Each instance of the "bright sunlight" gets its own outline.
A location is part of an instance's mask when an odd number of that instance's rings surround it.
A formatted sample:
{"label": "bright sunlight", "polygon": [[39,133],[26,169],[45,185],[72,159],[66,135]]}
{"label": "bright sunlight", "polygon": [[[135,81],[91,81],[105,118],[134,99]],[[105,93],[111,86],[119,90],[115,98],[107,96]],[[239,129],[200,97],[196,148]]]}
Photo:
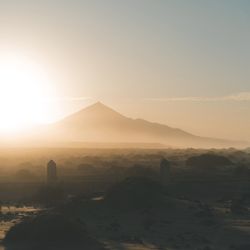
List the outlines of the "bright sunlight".
{"label": "bright sunlight", "polygon": [[1,57],[0,64],[0,131],[18,131],[22,129],[31,127],[35,124],[44,123],[48,122],[52,114],[49,105],[49,101],[53,95],[52,85],[48,76],[43,70],[41,66],[32,61],[22,57],[8,56],[4,57]]}

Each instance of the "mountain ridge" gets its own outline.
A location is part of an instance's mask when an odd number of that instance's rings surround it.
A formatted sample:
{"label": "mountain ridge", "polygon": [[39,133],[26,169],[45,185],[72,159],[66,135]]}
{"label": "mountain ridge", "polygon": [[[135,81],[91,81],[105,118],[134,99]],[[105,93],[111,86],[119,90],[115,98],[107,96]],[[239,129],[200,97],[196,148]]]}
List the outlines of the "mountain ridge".
{"label": "mountain ridge", "polygon": [[60,141],[60,138],[64,138],[64,141],[72,142],[97,143],[109,143],[113,144],[118,143],[157,143],[173,147],[226,147],[241,146],[242,142],[238,142],[215,138],[211,138],[199,136],[190,133],[178,128],[173,128],[167,125],[155,122],[151,122],[143,119],[135,119],[125,116],[111,108],[100,102],[97,102],[66,117],[50,126],[50,134],[54,135],[56,141]]}

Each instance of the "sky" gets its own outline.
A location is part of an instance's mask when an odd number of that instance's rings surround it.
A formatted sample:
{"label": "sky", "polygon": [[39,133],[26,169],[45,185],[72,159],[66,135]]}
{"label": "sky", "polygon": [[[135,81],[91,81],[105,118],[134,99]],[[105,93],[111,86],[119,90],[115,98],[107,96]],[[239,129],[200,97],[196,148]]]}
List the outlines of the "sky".
{"label": "sky", "polygon": [[53,94],[50,100],[50,109],[54,111],[51,121],[59,119],[96,101],[101,101],[127,116],[134,118],[142,118],[180,128],[198,135],[250,141],[250,46],[250,1],[246,0],[87,0],[0,0],[0,57],[7,53],[24,56],[42,67],[50,79],[49,83],[53,89]]}

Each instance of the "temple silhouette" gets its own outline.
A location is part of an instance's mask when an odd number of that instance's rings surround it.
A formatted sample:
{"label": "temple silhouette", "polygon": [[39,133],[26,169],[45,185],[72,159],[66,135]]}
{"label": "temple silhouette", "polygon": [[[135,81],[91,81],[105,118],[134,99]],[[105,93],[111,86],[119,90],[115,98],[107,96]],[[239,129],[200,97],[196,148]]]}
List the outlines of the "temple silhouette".
{"label": "temple silhouette", "polygon": [[57,167],[56,163],[52,160],[50,160],[47,165],[47,183],[55,183],[57,180]]}

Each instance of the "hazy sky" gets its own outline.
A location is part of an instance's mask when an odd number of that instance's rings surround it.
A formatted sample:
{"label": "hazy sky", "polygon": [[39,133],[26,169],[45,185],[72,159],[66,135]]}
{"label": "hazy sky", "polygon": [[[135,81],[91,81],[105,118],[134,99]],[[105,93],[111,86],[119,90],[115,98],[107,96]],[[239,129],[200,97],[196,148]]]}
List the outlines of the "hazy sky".
{"label": "hazy sky", "polygon": [[9,51],[30,57],[45,68],[53,80],[53,86],[57,92],[57,99],[50,105],[55,105],[57,110],[55,119],[99,99],[127,116],[143,118],[181,128],[199,135],[250,140],[250,7],[250,0],[175,0],[68,0],[0,0],[0,51]]}

